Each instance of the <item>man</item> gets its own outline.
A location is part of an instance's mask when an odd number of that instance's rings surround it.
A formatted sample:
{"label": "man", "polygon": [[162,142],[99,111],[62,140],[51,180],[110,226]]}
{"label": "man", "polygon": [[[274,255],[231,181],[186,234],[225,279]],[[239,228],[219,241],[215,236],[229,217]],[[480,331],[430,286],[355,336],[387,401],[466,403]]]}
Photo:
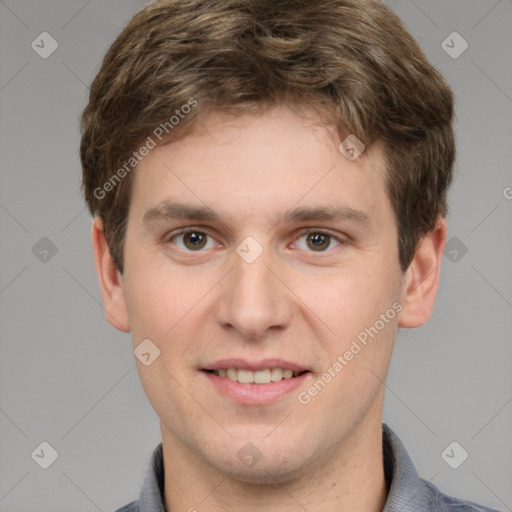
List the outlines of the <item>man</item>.
{"label": "man", "polygon": [[415,328],[429,321],[438,287],[446,230],[447,194],[455,155],[452,92],[393,12],[376,0],[161,0],[152,3],[135,16],[111,47],[94,82],[82,118],[81,154],[85,199],[94,218],[92,240],[107,319],[115,328],[132,334],[137,367],[145,391],[160,420],[162,439],[147,467],[139,500],[119,509],[126,512],[259,510],[356,511],[491,510],[444,494],[418,476],[400,440],[382,420],[385,382],[398,327]]}

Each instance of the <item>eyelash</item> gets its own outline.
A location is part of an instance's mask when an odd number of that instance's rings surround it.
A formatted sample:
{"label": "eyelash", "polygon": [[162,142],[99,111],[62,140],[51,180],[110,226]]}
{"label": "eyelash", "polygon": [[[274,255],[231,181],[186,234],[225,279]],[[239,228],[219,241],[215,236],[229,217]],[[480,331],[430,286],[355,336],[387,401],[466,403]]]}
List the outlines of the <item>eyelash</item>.
{"label": "eyelash", "polygon": [[[305,251],[314,254],[324,254],[329,253],[337,247],[345,244],[348,242],[326,231],[311,229],[303,229],[294,240],[296,241],[308,234],[317,234],[329,237],[331,241],[335,241],[339,244],[333,248],[329,248],[324,251]],[[198,233],[214,239],[214,237],[198,228],[191,227],[187,228],[184,228],[175,233],[167,239],[167,243],[172,243],[175,238],[192,233]],[[191,253],[197,253],[206,252],[202,248],[196,251],[190,250],[186,250],[179,248],[180,251]]]}

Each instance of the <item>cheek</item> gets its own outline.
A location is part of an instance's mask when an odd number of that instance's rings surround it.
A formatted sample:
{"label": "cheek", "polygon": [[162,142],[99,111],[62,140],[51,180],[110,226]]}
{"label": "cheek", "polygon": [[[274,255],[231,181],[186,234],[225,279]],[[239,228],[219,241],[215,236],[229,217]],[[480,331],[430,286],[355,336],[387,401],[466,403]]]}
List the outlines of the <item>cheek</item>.
{"label": "cheek", "polygon": [[[142,272],[131,282],[130,305],[130,315],[134,348],[145,339],[150,339],[159,349],[159,363],[179,379],[189,375],[190,363],[194,358],[194,353],[199,345],[198,341],[204,338],[204,333],[201,332],[208,321],[208,293],[212,286],[212,280],[215,276],[184,275],[174,270],[166,270],[161,266],[158,272]],[[154,386],[146,376],[147,381],[144,387]],[[159,379],[166,378],[166,375],[161,375]],[[141,375],[142,380],[146,375]]]}
{"label": "cheek", "polygon": [[167,337],[169,332],[190,307],[195,295],[194,288],[198,291],[195,284],[184,283],[178,272],[171,273],[164,265],[150,265],[151,259],[140,257],[138,262],[135,257],[126,273],[131,277],[127,283],[125,295],[127,306],[135,342],[135,338],[145,337],[158,339]]}
{"label": "cheek", "polygon": [[386,300],[386,288],[374,271],[352,266],[335,270],[337,271],[321,275],[317,273],[306,278],[304,276],[296,277],[291,287],[306,307],[316,315],[316,322],[322,321],[329,328],[330,334],[338,338],[346,339],[355,334],[370,321],[374,322],[380,311],[381,306]]}
{"label": "cheek", "polygon": [[[370,367],[377,373],[382,373],[380,369],[388,362],[396,334],[397,312],[393,307],[398,297],[396,277],[384,271],[384,265],[368,265],[343,269],[335,274],[296,281],[293,286],[305,304],[301,313],[316,330],[317,339],[321,340],[331,365],[341,356],[347,354],[347,366],[343,369],[344,374],[352,372],[363,366]],[[385,321],[381,320],[381,315],[387,314]]]}

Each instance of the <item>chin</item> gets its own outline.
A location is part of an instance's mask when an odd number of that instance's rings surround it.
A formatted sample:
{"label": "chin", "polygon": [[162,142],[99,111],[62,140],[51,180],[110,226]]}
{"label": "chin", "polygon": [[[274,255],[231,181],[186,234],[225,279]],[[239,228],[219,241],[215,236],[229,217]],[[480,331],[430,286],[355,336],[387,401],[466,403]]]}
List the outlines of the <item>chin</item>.
{"label": "chin", "polygon": [[215,465],[221,472],[230,476],[233,480],[254,485],[271,485],[282,484],[300,479],[307,472],[308,462],[303,451],[290,446],[285,452],[282,447],[268,448],[263,454],[248,443],[236,453],[236,461],[231,458],[227,459],[223,457],[215,460]]}
{"label": "chin", "polygon": [[251,468],[245,468],[241,467],[235,468],[231,467],[227,468],[223,468],[225,471],[233,480],[253,485],[270,485],[285,484],[289,482],[299,480],[305,470],[299,466],[298,468],[286,467],[274,464],[264,464],[261,460],[258,464]]}

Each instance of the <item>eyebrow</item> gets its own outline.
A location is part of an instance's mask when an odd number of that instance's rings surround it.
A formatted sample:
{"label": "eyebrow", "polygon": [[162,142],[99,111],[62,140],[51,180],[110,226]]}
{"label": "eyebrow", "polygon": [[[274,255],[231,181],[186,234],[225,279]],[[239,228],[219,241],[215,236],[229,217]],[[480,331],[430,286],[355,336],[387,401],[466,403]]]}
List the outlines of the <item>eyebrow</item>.
{"label": "eyebrow", "polygon": [[[329,205],[320,207],[308,207],[294,208],[287,211],[281,216],[283,222],[291,223],[295,222],[314,221],[347,221],[366,226],[371,225],[371,220],[369,216],[366,212],[348,207],[335,205]],[[165,200],[156,206],[146,211],[142,219],[144,224],[149,224],[160,221],[173,220],[187,220],[216,221],[221,223],[225,223],[217,213],[207,206],[198,206]]]}
{"label": "eyebrow", "polygon": [[371,220],[368,214],[363,211],[341,206],[329,205],[329,206],[314,208],[298,208],[285,212],[283,218],[285,222],[310,221],[349,221],[367,226],[371,224]]}
{"label": "eyebrow", "polygon": [[143,223],[148,224],[158,221],[171,220],[180,220],[184,219],[191,220],[216,221],[221,221],[220,217],[211,209],[205,206],[194,206],[176,202],[164,201],[156,206],[146,211],[142,219]]}

